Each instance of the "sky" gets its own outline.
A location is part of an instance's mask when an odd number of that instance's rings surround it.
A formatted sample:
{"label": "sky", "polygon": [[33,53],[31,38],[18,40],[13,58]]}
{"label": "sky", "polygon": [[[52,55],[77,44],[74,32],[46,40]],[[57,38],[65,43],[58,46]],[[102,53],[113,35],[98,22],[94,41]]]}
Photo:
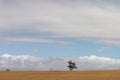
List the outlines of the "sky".
{"label": "sky", "polygon": [[[49,70],[51,65],[54,65],[54,69],[59,69],[59,70],[63,69],[62,66],[64,66],[64,70],[67,70],[65,66],[66,66],[66,62],[71,59],[75,61],[80,66],[79,70],[98,69],[119,69],[120,67],[120,35],[119,37],[120,31],[120,8],[120,1],[118,0],[0,0],[0,61],[1,59],[0,64],[3,65],[0,69],[4,69],[8,68],[20,70],[24,70],[28,69],[29,66],[31,70],[33,66],[34,68],[35,66],[34,70]],[[17,68],[18,65],[23,66]],[[36,67],[36,65],[40,66],[41,67]],[[51,61],[51,64],[48,63]],[[43,66],[39,65],[43,64]],[[87,66],[89,67],[84,67]]]}

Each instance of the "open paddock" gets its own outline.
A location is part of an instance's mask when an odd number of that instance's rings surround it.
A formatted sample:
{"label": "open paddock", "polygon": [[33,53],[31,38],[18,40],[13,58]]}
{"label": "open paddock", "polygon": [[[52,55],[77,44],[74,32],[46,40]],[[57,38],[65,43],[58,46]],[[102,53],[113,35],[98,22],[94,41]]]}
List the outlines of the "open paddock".
{"label": "open paddock", "polygon": [[0,71],[0,80],[120,80],[120,71],[118,70],[112,70],[106,71],[102,70],[104,71],[71,71],[73,72],[67,71]]}

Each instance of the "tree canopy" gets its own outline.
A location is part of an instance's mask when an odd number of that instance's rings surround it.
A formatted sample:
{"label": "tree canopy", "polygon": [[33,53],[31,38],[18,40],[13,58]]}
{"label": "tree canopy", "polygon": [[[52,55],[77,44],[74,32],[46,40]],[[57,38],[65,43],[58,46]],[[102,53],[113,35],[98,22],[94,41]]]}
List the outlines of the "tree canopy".
{"label": "tree canopy", "polygon": [[69,61],[68,62],[69,65],[67,66],[71,72],[73,69],[77,69],[76,64],[77,63],[73,62],[71,60]]}

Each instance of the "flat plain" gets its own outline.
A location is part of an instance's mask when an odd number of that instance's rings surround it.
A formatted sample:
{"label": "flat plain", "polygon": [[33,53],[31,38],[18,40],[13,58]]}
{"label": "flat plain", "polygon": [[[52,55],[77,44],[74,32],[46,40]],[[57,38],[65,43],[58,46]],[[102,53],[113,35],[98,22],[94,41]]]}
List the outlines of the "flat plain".
{"label": "flat plain", "polygon": [[106,71],[103,70],[99,71],[71,71],[73,72],[67,71],[0,71],[0,80],[120,80],[120,70],[112,70]]}

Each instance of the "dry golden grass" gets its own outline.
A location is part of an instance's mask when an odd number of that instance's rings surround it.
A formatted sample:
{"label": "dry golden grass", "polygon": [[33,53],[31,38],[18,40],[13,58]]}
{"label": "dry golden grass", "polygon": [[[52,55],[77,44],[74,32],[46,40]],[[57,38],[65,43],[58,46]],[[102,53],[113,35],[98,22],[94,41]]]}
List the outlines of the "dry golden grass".
{"label": "dry golden grass", "polygon": [[5,71],[1,71],[0,74],[0,80],[120,80],[120,71],[118,70],[114,70],[110,71],[75,71],[71,72],[67,71],[59,71],[47,72],[31,71],[7,71],[9,72]]}

